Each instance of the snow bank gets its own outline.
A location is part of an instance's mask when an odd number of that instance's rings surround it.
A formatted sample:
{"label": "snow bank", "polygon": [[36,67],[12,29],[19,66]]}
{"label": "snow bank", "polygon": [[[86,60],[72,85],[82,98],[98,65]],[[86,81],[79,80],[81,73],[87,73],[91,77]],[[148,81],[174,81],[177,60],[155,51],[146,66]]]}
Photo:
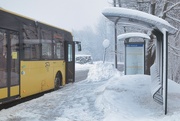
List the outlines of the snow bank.
{"label": "snow bank", "polygon": [[[149,83],[150,77],[146,76],[142,78],[139,78],[143,76],[141,76],[135,75],[137,76],[122,76],[116,75],[116,76],[110,79],[106,84],[99,88],[96,92],[99,96],[96,101],[96,106],[100,109],[104,111],[107,115],[107,118],[106,116],[105,121],[110,119],[111,115],[115,115],[117,112],[117,115],[113,118],[115,119],[110,121],[115,121],[120,119],[124,121],[125,120],[131,120],[134,116],[139,117],[143,114],[138,112],[149,113],[147,108],[149,104],[144,103],[149,100],[151,100],[150,90]],[[143,104],[144,106],[143,111],[142,110]],[[139,109],[138,110],[138,111],[135,110]],[[116,116],[117,118],[117,119],[115,118]]]}
{"label": "snow bank", "polygon": [[169,81],[168,113],[167,117],[166,115],[165,117],[162,106],[153,101],[151,94],[150,83],[150,76],[144,75],[131,75],[125,76],[115,75],[115,76],[108,80],[108,82],[97,89],[95,92],[97,94],[97,98],[95,104],[98,109],[104,112],[105,112],[105,117],[103,121],[121,121],[119,120],[126,121],[158,121],[163,120],[170,121],[175,120],[173,121],[178,121],[180,117],[179,115],[180,111],[180,99],[180,93],[178,93],[180,90],[180,85],[179,85],[174,82],[170,80]]}
{"label": "snow bank", "polygon": [[95,64],[89,69],[89,71],[88,76],[86,80],[89,82],[100,81],[108,80],[109,79],[117,73],[119,73],[114,67],[113,65],[109,63],[104,63],[100,62]]}

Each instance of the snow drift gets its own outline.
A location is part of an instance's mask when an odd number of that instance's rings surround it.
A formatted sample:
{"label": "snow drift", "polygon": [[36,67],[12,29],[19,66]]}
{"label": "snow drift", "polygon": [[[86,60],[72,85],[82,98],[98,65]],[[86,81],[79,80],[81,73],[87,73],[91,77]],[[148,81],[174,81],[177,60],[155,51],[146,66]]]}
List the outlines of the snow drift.
{"label": "snow drift", "polygon": [[[103,85],[96,90],[96,92],[95,92],[98,96],[95,103],[96,107],[105,112],[106,118],[105,116],[104,121],[120,121],[118,120],[127,121],[140,121],[138,120],[155,121],[162,120],[162,119],[167,121],[178,120],[179,116],[176,111],[180,112],[180,102],[177,100],[180,100],[180,86],[176,83],[170,80],[169,81],[169,88],[168,109],[168,113],[169,117],[164,115],[162,105],[157,104],[152,98],[151,93],[150,80],[151,82],[150,76],[146,75],[128,75],[124,76],[116,75],[110,79]],[[171,115],[173,115],[173,119]]]}
{"label": "snow drift", "polygon": [[119,73],[114,67],[111,63],[105,63],[99,62],[95,64],[89,69],[89,71],[87,79],[88,82],[101,81],[107,80],[111,78],[115,74]]}

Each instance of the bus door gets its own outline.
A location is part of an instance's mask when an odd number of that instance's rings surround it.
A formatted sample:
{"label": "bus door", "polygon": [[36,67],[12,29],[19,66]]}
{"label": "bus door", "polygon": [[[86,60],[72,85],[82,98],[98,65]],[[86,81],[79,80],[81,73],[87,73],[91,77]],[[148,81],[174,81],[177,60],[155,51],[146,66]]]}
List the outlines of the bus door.
{"label": "bus door", "polygon": [[75,45],[73,41],[65,41],[65,53],[66,67],[66,83],[74,82],[75,80]]}
{"label": "bus door", "polygon": [[0,100],[2,99],[6,101],[15,99],[16,98],[19,96],[19,81],[20,83],[19,77],[20,79],[19,72],[19,37],[18,32],[1,29],[0,30],[0,67]]}

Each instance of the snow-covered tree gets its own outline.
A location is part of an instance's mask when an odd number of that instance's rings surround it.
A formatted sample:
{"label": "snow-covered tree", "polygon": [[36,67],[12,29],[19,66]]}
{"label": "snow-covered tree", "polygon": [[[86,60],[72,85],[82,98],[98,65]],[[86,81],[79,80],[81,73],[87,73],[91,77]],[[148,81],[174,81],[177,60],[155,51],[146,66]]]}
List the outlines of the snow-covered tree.
{"label": "snow-covered tree", "polygon": [[161,18],[166,20],[170,23],[175,27],[178,28],[178,32],[175,35],[169,36],[169,42],[168,40],[169,46],[169,62],[168,60],[169,66],[169,78],[170,78],[176,81],[176,82],[180,82],[180,63],[179,64],[180,58],[180,50],[178,49],[180,46],[180,1],[178,0],[154,0],[155,7],[153,8],[155,12],[154,14],[157,16],[161,17]]}
{"label": "snow-covered tree", "polygon": [[[110,31],[109,27],[112,27],[111,23],[108,22],[105,18],[106,17],[101,17],[103,18],[100,18],[98,23],[94,31],[93,30],[91,27],[86,27],[83,29],[79,31],[73,30],[73,34],[75,42],[76,41],[81,41],[82,48],[82,52],[76,52],[76,54],[89,54],[94,58],[92,59],[96,61],[103,60],[104,48],[102,44],[105,39],[109,39],[112,42],[113,38],[112,38],[113,36],[112,31]],[[108,53],[106,59],[108,60],[112,59],[112,44],[111,44],[109,48],[107,50]]]}
{"label": "snow-covered tree", "polygon": [[86,54],[93,55],[93,51],[96,51],[96,49],[94,49],[95,45],[94,46],[94,41],[96,41],[95,33],[93,31],[91,27],[85,27],[85,28],[79,31],[72,30],[74,31],[72,32],[74,37],[74,41],[79,41],[81,42],[82,50],[82,51],[77,53],[77,52],[75,53],[80,54]]}

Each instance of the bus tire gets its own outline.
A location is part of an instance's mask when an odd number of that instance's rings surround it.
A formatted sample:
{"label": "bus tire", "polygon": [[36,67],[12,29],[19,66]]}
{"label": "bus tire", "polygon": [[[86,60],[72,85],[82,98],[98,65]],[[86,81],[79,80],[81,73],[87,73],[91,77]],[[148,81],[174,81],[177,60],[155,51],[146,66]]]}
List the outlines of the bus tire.
{"label": "bus tire", "polygon": [[58,90],[60,88],[62,80],[62,77],[60,73],[59,72],[56,74],[54,86],[54,90]]}

